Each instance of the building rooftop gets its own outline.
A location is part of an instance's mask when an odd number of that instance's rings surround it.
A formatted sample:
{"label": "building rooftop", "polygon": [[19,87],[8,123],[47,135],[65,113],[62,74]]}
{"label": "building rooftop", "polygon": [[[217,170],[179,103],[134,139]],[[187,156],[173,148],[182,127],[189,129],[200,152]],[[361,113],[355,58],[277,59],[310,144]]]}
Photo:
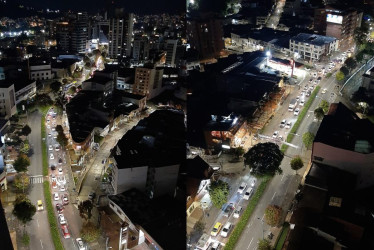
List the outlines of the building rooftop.
{"label": "building rooftop", "polygon": [[374,152],[374,130],[374,124],[367,119],[360,119],[354,112],[350,110],[343,104],[339,102],[331,104],[328,114],[324,116],[320,126],[315,137],[314,142],[320,142],[331,146],[365,154]]}
{"label": "building rooftop", "polygon": [[8,88],[14,84],[13,81],[7,80],[0,80],[0,88]]}
{"label": "building rooftop", "polygon": [[124,91],[119,91],[120,95],[123,97],[132,98],[130,99],[140,100],[146,97],[146,96],[138,94],[131,93]]}
{"label": "building rooftop", "polygon": [[299,42],[311,44],[319,46],[324,46],[322,45],[328,44],[336,40],[336,38],[332,37],[318,35],[314,34],[301,33],[291,38],[291,40],[293,40],[297,42]]}
{"label": "building rooftop", "polygon": [[145,229],[148,234],[162,247],[165,249],[181,249],[185,248],[185,205],[180,203],[168,196],[162,196],[151,200],[143,193],[136,189],[131,189],[120,194],[114,195],[109,195],[108,198],[118,206],[119,206],[133,224],[138,225]]}
{"label": "building rooftop", "polygon": [[212,173],[209,173],[210,165],[199,156],[197,156],[192,159],[186,159],[181,166],[180,172],[185,174],[189,177],[190,177],[202,180],[209,179]]}
{"label": "building rooftop", "polygon": [[130,130],[118,141],[117,145],[113,148],[111,153],[117,163],[118,168],[131,168],[141,166],[145,166],[160,167],[169,165],[180,164],[185,157],[185,134],[184,113],[180,111],[168,109],[166,110],[157,110],[151,114],[146,118],[142,119],[134,128]]}
{"label": "building rooftop", "polygon": [[100,76],[94,75],[93,77],[86,80],[83,82],[94,82],[100,84],[105,84],[109,82],[110,81],[112,81],[112,79],[104,76]]}
{"label": "building rooftop", "polygon": [[9,80],[13,83],[14,83],[14,87],[16,92],[26,87],[27,86],[28,86],[33,83],[37,83],[36,82],[35,80],[23,79],[17,79],[13,80]]}

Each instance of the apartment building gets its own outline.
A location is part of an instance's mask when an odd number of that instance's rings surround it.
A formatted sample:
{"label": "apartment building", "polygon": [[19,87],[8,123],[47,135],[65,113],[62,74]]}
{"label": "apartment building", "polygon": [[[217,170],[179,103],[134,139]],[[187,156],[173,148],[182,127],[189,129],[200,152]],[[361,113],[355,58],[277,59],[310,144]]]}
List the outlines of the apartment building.
{"label": "apartment building", "polygon": [[336,38],[332,37],[324,36],[313,34],[300,33],[296,36],[292,37],[289,42],[290,42],[290,53],[296,53],[304,59],[310,61],[318,61],[325,55],[330,55],[334,51],[338,50],[339,42]]}
{"label": "apartment building", "polygon": [[147,100],[151,99],[158,95],[162,92],[163,88],[162,83],[163,73],[163,69],[158,69],[154,68],[154,65],[145,65],[147,66],[143,67],[136,68],[135,72],[135,76],[133,90],[134,93],[143,95],[147,96]]}
{"label": "apartment building", "polygon": [[17,112],[16,105],[15,96],[16,90],[15,92],[14,84],[9,82],[10,81],[2,80],[0,82],[0,116],[6,119],[8,119],[12,116]]}

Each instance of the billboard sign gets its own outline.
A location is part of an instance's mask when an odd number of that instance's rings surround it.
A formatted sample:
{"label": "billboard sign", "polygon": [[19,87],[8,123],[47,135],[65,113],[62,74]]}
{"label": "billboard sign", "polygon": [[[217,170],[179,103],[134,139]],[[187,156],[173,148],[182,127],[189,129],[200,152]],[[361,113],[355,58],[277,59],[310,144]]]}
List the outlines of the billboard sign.
{"label": "billboard sign", "polygon": [[343,17],[338,15],[328,14],[327,15],[327,20],[326,18],[327,22],[328,22],[340,24],[342,24],[342,21]]}

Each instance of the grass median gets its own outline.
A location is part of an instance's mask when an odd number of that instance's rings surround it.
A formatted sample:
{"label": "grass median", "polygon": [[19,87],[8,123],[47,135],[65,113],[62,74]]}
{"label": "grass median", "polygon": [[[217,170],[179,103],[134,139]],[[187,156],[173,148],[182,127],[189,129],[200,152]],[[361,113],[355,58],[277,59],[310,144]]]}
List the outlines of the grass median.
{"label": "grass median", "polygon": [[[45,206],[47,210],[47,215],[50,227],[52,238],[53,243],[56,250],[62,250],[64,249],[63,245],[61,241],[58,225],[54,214],[54,210],[52,201],[52,197],[50,189],[49,181],[44,181],[43,186],[45,202],[46,202]],[[40,107],[39,109],[42,114],[41,123],[41,131],[42,159],[43,175],[48,177],[48,166],[49,168],[48,159],[48,154],[47,141],[46,134],[45,117],[50,107]]]}
{"label": "grass median", "polygon": [[[310,96],[310,97],[306,103],[305,103],[304,107],[300,113],[297,120],[290,131],[286,139],[286,142],[291,143],[305,116],[308,113],[309,109],[320,89],[320,86],[317,86]],[[284,144],[283,144],[281,148],[281,150],[283,153],[288,149],[288,145]]]}
{"label": "grass median", "polygon": [[236,225],[234,230],[230,236],[230,237],[224,248],[226,250],[233,250],[238,241],[248,222],[252,214],[263,194],[269,182],[272,178],[273,177],[267,176],[262,179],[261,183],[253,196],[244,212],[240,218],[239,222]]}
{"label": "grass median", "polygon": [[285,223],[282,228],[282,230],[276,242],[275,246],[275,250],[282,250],[284,243],[287,237],[288,233],[290,229],[290,227],[288,223]]}

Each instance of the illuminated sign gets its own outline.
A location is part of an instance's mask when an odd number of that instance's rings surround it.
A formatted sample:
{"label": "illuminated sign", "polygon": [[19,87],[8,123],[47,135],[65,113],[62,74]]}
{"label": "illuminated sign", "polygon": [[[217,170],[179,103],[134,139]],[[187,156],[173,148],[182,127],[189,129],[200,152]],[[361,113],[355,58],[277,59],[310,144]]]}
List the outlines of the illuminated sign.
{"label": "illuminated sign", "polygon": [[327,20],[326,18],[327,22],[328,22],[340,24],[342,24],[342,21],[343,17],[341,16],[329,14],[327,14]]}

